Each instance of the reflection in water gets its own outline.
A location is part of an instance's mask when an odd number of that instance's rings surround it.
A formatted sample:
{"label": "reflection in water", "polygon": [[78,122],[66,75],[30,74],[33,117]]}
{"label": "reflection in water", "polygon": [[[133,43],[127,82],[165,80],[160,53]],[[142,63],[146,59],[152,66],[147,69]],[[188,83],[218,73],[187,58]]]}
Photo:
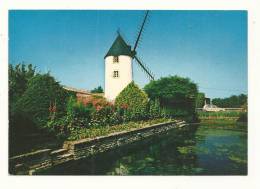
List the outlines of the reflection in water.
{"label": "reflection in water", "polygon": [[165,134],[148,139],[114,150],[100,154],[94,157],[68,163],[61,166],[57,166],[39,174],[50,174],[89,175],[247,175],[247,133],[244,124],[241,131],[235,124],[231,125],[215,124],[214,126],[205,124],[197,126],[192,126],[185,128],[171,131]]}

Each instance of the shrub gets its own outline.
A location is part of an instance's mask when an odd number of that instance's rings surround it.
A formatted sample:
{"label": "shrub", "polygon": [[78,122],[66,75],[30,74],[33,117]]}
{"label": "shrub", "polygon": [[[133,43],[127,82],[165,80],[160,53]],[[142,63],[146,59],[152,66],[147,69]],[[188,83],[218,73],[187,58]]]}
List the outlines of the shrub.
{"label": "shrub", "polygon": [[104,97],[95,95],[92,95],[86,98],[79,99],[77,100],[81,102],[85,105],[91,105],[97,110],[99,110],[106,106],[112,105],[111,103],[107,101]]}
{"label": "shrub", "polygon": [[91,121],[90,125],[93,126],[101,126],[114,125],[122,123],[123,120],[122,115],[119,110],[114,107],[110,105],[108,106],[102,108],[102,109],[94,111],[91,117]]}
{"label": "shrub", "polygon": [[81,102],[77,101],[75,98],[71,97],[68,101],[66,111],[67,109],[67,117],[69,121],[69,126],[72,127],[88,127],[91,119],[91,115],[95,110],[95,109],[92,104],[85,105]]}
{"label": "shrub", "polygon": [[152,119],[158,118],[165,117],[165,113],[163,109],[160,106],[160,104],[159,99],[154,99],[156,100],[150,100],[149,103],[148,108],[149,106],[149,118]]}
{"label": "shrub", "polygon": [[148,99],[147,94],[143,91],[133,82],[132,82],[126,86],[115,99],[115,105],[117,108],[121,108],[125,110],[125,116],[124,114],[125,120],[139,120],[144,119],[148,117],[147,111]]}
{"label": "shrub", "polygon": [[57,138],[62,138],[69,134],[70,131],[67,129],[69,129],[68,124],[69,126],[69,120],[67,116],[65,116],[58,118],[54,117],[47,122],[46,127],[47,129],[48,127],[48,132],[51,133],[55,134]]}
{"label": "shrub", "polygon": [[161,106],[164,107],[168,115],[175,117],[191,116],[195,115],[195,107],[197,95],[198,93],[197,86],[195,83],[191,82],[189,78],[184,78],[176,76],[170,76],[168,77],[164,77],[158,80],[154,81],[152,81],[144,87],[145,92],[147,93],[149,98],[153,100],[158,99],[159,99]]}
{"label": "shrub", "polygon": [[49,118],[50,113],[53,111],[56,117],[61,117],[65,115],[66,105],[67,100],[69,95],[59,84],[53,77],[48,74],[42,75],[38,74],[29,80],[28,87],[17,103],[16,110],[31,118],[35,125],[40,128],[44,128]]}

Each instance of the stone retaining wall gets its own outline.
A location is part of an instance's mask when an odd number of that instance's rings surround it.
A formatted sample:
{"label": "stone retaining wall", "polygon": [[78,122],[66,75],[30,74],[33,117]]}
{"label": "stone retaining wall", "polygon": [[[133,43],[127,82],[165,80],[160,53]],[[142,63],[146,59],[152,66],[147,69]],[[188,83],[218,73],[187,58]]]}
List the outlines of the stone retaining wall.
{"label": "stone retaining wall", "polygon": [[103,152],[135,142],[151,136],[166,132],[171,129],[181,127],[187,124],[183,121],[178,122],[174,121],[172,122],[162,123],[149,126],[144,128],[138,129],[134,129],[129,131],[125,131],[111,134],[107,136],[97,137],[93,139],[85,139],[74,141],[68,141],[64,142],[63,149],[53,151],[50,149],[46,149],[40,150],[35,152],[13,157],[9,159],[9,170],[10,174],[29,174],[31,175],[37,173],[37,171],[44,169],[73,160],[77,160],[83,158]]}

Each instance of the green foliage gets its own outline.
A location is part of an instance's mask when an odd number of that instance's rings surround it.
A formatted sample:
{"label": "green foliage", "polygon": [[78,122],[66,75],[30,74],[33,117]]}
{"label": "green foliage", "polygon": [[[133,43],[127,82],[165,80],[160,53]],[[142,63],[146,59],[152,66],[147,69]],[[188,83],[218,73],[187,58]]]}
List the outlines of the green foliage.
{"label": "green foliage", "polygon": [[128,130],[143,128],[149,125],[166,122],[173,121],[172,119],[164,118],[158,118],[160,119],[156,119],[144,121],[137,121],[125,123],[119,125],[109,126],[105,126],[101,127],[99,126],[95,126],[88,128],[77,128],[73,130],[72,131],[68,137],[68,140],[76,140],[86,138],[92,138],[100,136],[104,136],[112,133],[126,131],[130,131]]}
{"label": "green foliage", "polygon": [[212,102],[213,104],[219,106],[217,107],[228,108],[240,108],[246,105],[244,104],[247,104],[247,95],[243,94],[239,94],[241,95],[233,95],[227,98],[216,98],[212,100]]}
{"label": "green foliage", "polygon": [[174,117],[184,117],[189,116],[194,117],[195,115],[195,108],[197,96],[198,92],[196,83],[191,82],[189,78],[184,78],[177,76],[170,76],[168,77],[164,77],[158,80],[152,81],[144,87],[145,92],[148,94],[149,98],[153,100],[155,99],[159,99],[161,106],[165,108],[167,114]]}
{"label": "green foliage", "polygon": [[152,119],[167,117],[165,116],[167,115],[165,110],[161,108],[160,104],[159,99],[154,99],[156,100],[150,100],[149,103],[148,107],[149,111],[149,118]]}
{"label": "green foliage", "polygon": [[66,104],[68,96],[68,93],[60,86],[58,82],[56,82],[54,78],[48,74],[44,74],[42,75],[38,74],[31,78],[28,83],[28,87],[22,96],[18,99],[16,107],[17,111],[21,112],[31,118],[34,123],[40,128],[43,128],[46,124],[49,118],[50,112],[52,109],[55,113],[55,116],[60,117],[65,115]]}
{"label": "green foliage", "polygon": [[215,117],[238,117],[240,114],[240,112],[234,111],[227,111],[213,112],[209,112],[199,111],[198,114],[200,118],[204,118]]}
{"label": "green foliage", "polygon": [[[11,154],[16,153],[21,151],[21,143],[26,148],[29,146],[33,146],[36,144],[31,144],[31,140],[35,138],[35,136],[56,138],[53,134],[53,132],[59,132],[64,128],[60,127],[67,124],[60,124],[65,121],[60,118],[65,114],[65,108],[67,92],[63,90],[61,86],[48,74],[43,75],[39,74],[36,74],[35,69],[32,65],[19,64],[15,66],[9,64],[9,134],[10,140],[9,144]],[[56,126],[48,127],[47,120],[55,117]],[[48,135],[51,131],[52,135]],[[57,121],[58,116],[60,119]],[[27,140],[29,136],[30,140]]]}
{"label": "green foliage", "polygon": [[205,94],[200,92],[199,92],[196,99],[196,108],[203,108],[205,99]]}
{"label": "green foliage", "polygon": [[89,123],[91,119],[91,115],[95,110],[95,108],[90,104],[86,106],[81,102],[77,101],[75,98],[71,97],[68,101],[66,111],[67,109],[67,116],[70,122],[69,123],[71,126],[76,127],[88,127]]}
{"label": "green foliage", "polygon": [[91,93],[103,93],[103,88],[101,86],[97,86],[99,87],[93,89],[92,91],[91,89]]}
{"label": "green foliage", "polygon": [[119,108],[124,108],[125,110],[125,120],[141,120],[146,118],[147,116],[147,111],[148,99],[147,94],[143,91],[133,82],[132,81],[129,85],[124,88],[116,98],[115,101],[115,106]]}
{"label": "green foliage", "polygon": [[95,108],[91,105],[90,104],[86,106],[81,102],[77,101],[75,97],[71,96],[68,101],[66,107],[66,114],[62,117],[56,117],[55,112],[51,113],[49,121],[47,123],[47,127],[49,131],[54,132],[57,136],[61,136],[64,137],[68,135],[74,130],[78,128],[88,128],[90,125],[91,115],[95,110]]}
{"label": "green foliage", "polygon": [[93,126],[110,126],[119,124],[123,122],[122,112],[121,112],[119,108],[116,108],[112,106],[106,106],[102,108],[102,109],[94,111],[91,117],[91,120],[90,125]]}
{"label": "green foliage", "polygon": [[27,66],[24,64],[18,64],[15,66],[14,66],[11,64],[9,64],[9,100],[11,104],[14,104],[23,93],[24,93],[28,86],[28,82],[35,74],[35,67],[32,66],[32,64],[27,65]]}
{"label": "green foliage", "polygon": [[55,134],[57,138],[65,138],[69,133],[69,127],[70,121],[67,116],[63,116],[63,117],[56,118],[58,117],[53,117],[47,122],[45,127],[49,133]]}
{"label": "green foliage", "polygon": [[34,132],[36,130],[30,116],[18,111],[16,106],[17,102],[24,93],[28,87],[28,82],[31,78],[35,76],[35,69],[31,64],[27,65],[23,64],[19,64],[15,66],[11,64],[9,64],[9,82],[8,80],[9,86],[9,126],[10,140],[15,141],[11,139],[17,138],[17,134],[21,135],[21,134],[30,132]]}

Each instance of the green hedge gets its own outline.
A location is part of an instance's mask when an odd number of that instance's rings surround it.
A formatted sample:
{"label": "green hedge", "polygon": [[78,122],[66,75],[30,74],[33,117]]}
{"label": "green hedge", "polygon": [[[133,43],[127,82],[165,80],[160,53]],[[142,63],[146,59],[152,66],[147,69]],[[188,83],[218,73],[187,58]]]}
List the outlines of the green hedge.
{"label": "green hedge", "polygon": [[31,117],[33,122],[39,127],[41,128],[45,126],[49,118],[50,112],[50,108],[54,108],[53,111],[55,111],[57,116],[61,117],[65,115],[66,109],[66,105],[68,97],[68,94],[53,77],[48,74],[44,74],[42,75],[38,74],[29,80],[28,87],[17,103],[17,111],[22,112],[27,115]]}
{"label": "green hedge", "polygon": [[132,82],[126,86],[115,99],[115,105],[117,108],[121,108],[125,109],[125,120],[129,120],[127,121],[134,120],[140,120],[144,119],[148,117],[148,108],[147,110],[148,102],[148,98],[146,93],[142,90],[133,82]]}
{"label": "green hedge", "polygon": [[166,111],[167,115],[176,118],[184,119],[188,118],[188,121],[192,119],[196,120],[196,114],[195,109],[198,93],[197,85],[188,78],[184,78],[177,76],[171,76],[167,77],[163,77],[157,80],[152,81],[144,87],[145,92],[147,93],[149,98],[153,100],[158,99],[161,105]]}

